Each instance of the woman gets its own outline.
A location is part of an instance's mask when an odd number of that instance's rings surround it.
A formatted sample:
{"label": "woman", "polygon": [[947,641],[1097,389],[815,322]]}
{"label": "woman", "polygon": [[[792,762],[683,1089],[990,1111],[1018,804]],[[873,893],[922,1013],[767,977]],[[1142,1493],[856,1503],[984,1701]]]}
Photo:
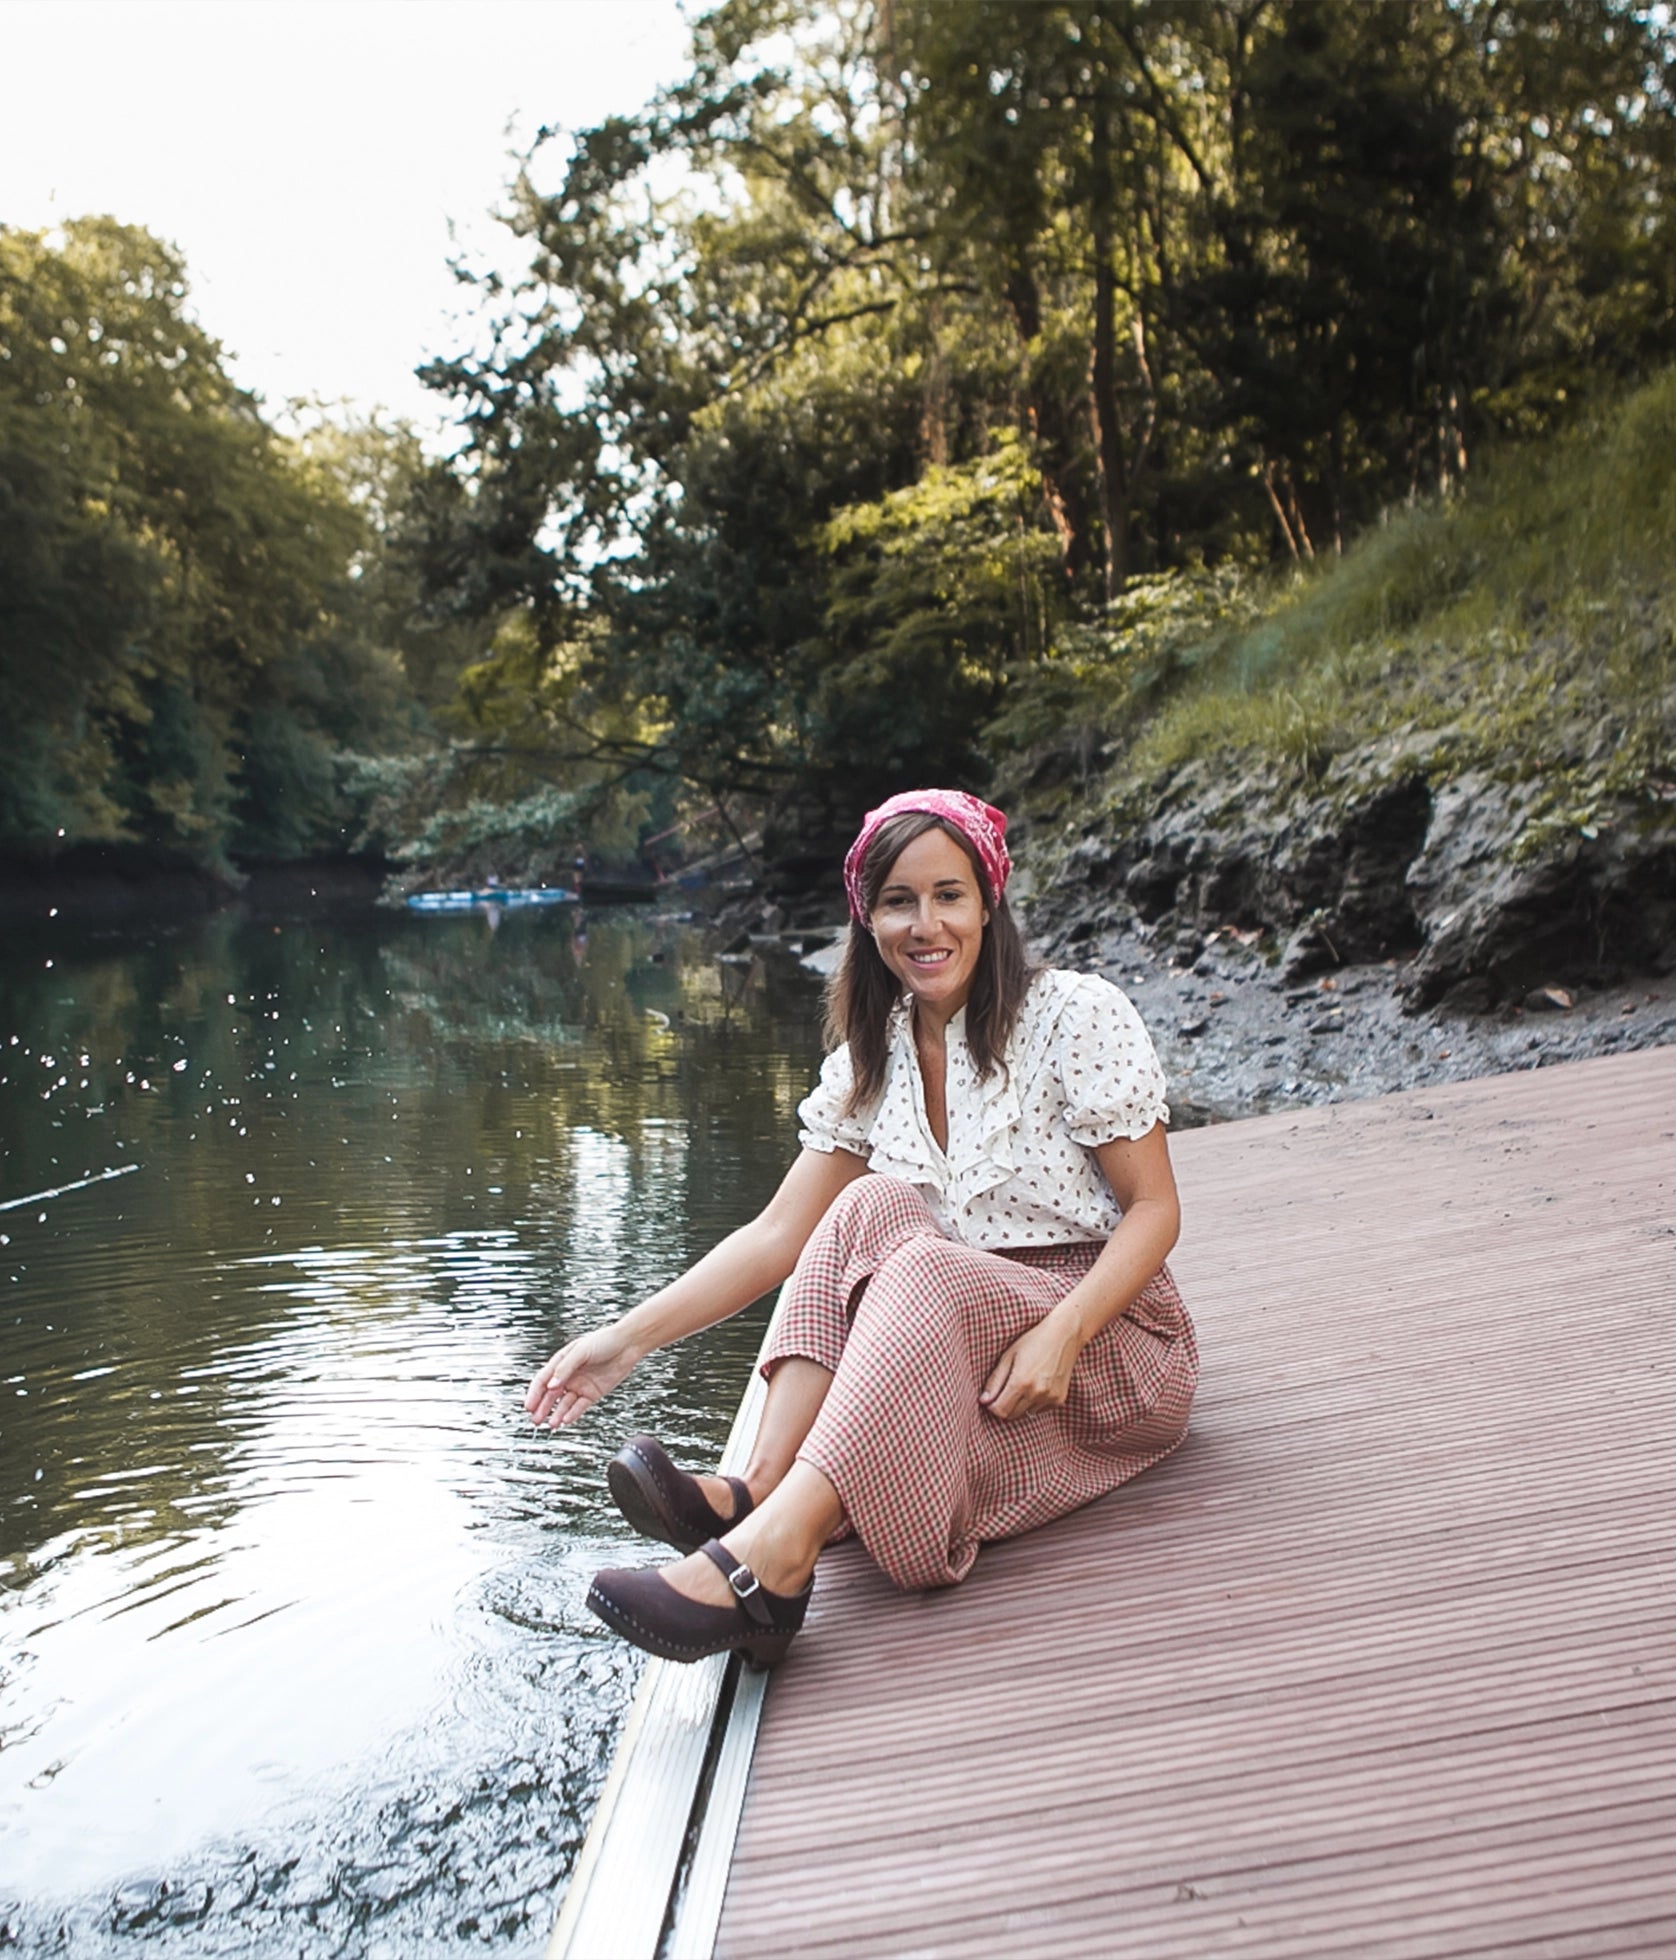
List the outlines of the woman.
{"label": "woman", "polygon": [[526,1405],[537,1424],[571,1423],[654,1349],[735,1313],[791,1276],[762,1368],[769,1382],[762,1421],[742,1478],[685,1474],[651,1437],[633,1438],[608,1469],[609,1489],[632,1526],[689,1554],[659,1569],[600,1572],[588,1604],[615,1629],[650,1652],[681,1661],[736,1648],[759,1666],[779,1660],[804,1619],[821,1548],[852,1530],[891,1579],[907,1589],[952,1584],[966,1576],[980,1543],[1042,1524],[1121,1484],[1181,1441],[1198,1370],[1192,1330],[1164,1263],[1178,1233],[1179,1208],[1167,1150],[1162,1076],[1138,1015],[1118,989],[1093,977],[1028,967],[1004,894],[1010,870],[1003,814],[966,793],[931,790],[897,795],[869,814],[844,864],[853,927],[829,1005],[837,1046],[802,1109],[801,1153],[765,1210],[649,1301],[561,1349],[533,1378]]}

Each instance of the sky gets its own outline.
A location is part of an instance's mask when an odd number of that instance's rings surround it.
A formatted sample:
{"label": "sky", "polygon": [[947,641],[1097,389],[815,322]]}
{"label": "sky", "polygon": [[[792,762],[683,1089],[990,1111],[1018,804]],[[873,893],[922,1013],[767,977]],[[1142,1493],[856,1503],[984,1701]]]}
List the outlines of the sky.
{"label": "sky", "polygon": [[447,269],[457,249],[513,267],[509,237],[492,221],[520,152],[542,124],[576,128],[636,108],[684,70],[689,35],[677,0],[0,0],[0,36],[8,77],[0,123],[0,224],[33,230],[97,212],[150,228],[185,254],[197,320],[224,344],[232,373],[278,416],[292,396],[340,400],[406,417],[434,440],[443,414],[412,374],[418,361],[470,345],[469,298]]}

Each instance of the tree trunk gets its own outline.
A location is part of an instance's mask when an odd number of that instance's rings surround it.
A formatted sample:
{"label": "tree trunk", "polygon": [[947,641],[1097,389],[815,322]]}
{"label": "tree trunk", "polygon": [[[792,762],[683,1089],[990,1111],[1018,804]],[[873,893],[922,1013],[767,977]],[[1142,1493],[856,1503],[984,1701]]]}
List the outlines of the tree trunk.
{"label": "tree trunk", "polygon": [[1273,462],[1264,462],[1259,476],[1293,561],[1297,561],[1301,556],[1299,545],[1276,487],[1276,470]]}
{"label": "tree trunk", "polygon": [[1314,559],[1314,547],[1295,493],[1288,463],[1267,461],[1262,466],[1260,477],[1293,560]]}
{"label": "tree trunk", "polygon": [[1041,304],[1034,276],[1026,263],[1016,263],[1006,281],[1004,293],[1025,350],[1026,413],[1036,442],[1036,460],[1042,476],[1044,497],[1060,543],[1062,567],[1068,582],[1076,580],[1086,560],[1086,543],[1069,489],[1074,451],[1069,417],[1064,403],[1041,385],[1034,368],[1034,351],[1041,332]]}
{"label": "tree trunk", "polygon": [[949,459],[948,418],[949,398],[948,369],[942,346],[943,316],[940,302],[934,300],[928,310],[928,325],[931,337],[922,392],[921,425],[921,443],[926,462],[931,467],[945,467]]}
{"label": "tree trunk", "polygon": [[1113,196],[1108,106],[1102,100],[1095,107],[1092,131],[1091,217],[1094,259],[1094,311],[1091,374],[1091,406],[1099,465],[1105,542],[1104,587],[1108,603],[1121,592],[1127,576],[1130,483],[1118,421],[1115,337],[1115,281],[1113,269],[1111,211]]}

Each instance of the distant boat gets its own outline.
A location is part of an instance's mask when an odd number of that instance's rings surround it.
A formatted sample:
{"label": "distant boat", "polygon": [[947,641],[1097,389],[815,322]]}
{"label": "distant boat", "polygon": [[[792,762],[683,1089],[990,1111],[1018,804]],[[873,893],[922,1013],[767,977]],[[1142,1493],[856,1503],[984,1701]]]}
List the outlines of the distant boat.
{"label": "distant boat", "polygon": [[514,888],[491,887],[481,889],[410,893],[405,901],[408,908],[423,912],[458,912],[484,905],[494,905],[509,909],[552,905],[577,902],[578,895],[574,890],[558,887]]}

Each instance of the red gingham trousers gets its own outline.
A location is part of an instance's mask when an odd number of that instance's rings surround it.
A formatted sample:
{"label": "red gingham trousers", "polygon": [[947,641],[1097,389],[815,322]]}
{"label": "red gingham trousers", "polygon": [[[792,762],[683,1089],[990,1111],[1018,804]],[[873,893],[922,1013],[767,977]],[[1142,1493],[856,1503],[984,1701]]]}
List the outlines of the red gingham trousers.
{"label": "red gingham trousers", "polygon": [[949,1585],[964,1579],[983,1541],[1008,1537],[1051,1520],[1111,1490],[1161,1458],[1183,1439],[1199,1367],[1193,1330],[1167,1268],[1082,1351],[1064,1407],[1003,1421],[979,1407],[978,1393],[1004,1347],[1044,1316],[1090,1268],[1101,1247],[1088,1243],[997,1252],[978,1250],[943,1235],[914,1186],[869,1173],[845,1187],[812,1235],[789,1282],[762,1365],[765,1376],[791,1356],[814,1360],[834,1377],[799,1457],[823,1471],[838,1493],[848,1524],[886,1575],[906,1590]]}

